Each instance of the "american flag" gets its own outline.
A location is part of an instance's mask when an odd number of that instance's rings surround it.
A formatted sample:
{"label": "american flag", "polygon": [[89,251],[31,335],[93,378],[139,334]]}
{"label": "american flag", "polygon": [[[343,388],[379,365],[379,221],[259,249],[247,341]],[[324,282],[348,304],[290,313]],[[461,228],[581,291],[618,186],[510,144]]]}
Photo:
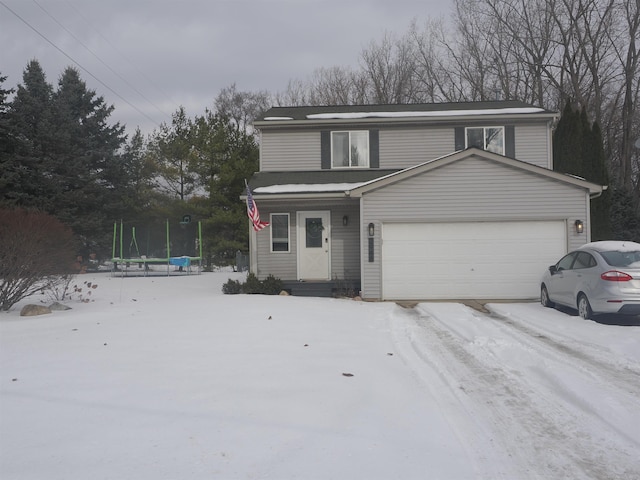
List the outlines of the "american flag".
{"label": "american flag", "polygon": [[247,204],[247,214],[252,223],[253,228],[256,232],[261,230],[269,225],[269,223],[261,221],[258,209],[250,189],[248,185],[246,186],[247,198],[246,200]]}

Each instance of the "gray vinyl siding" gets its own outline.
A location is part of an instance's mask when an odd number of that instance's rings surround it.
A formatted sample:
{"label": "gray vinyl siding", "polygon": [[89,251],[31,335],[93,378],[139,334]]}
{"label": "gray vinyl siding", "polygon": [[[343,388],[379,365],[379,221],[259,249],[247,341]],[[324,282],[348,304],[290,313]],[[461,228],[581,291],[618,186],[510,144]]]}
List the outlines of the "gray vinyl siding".
{"label": "gray vinyl siding", "polygon": [[262,133],[260,152],[260,171],[266,171],[320,170],[321,165],[321,154],[320,131],[285,131],[267,131]]}
{"label": "gray vinyl siding", "polygon": [[395,129],[379,130],[379,140],[380,168],[406,168],[452,153],[455,145],[454,128],[450,127]]}
{"label": "gray vinyl siding", "polygon": [[[452,153],[455,149],[455,128],[451,125],[439,126],[404,128],[383,128],[379,130],[379,169],[395,168],[407,168]],[[262,132],[260,153],[261,171],[292,171],[317,170],[321,169],[321,130],[268,130]],[[550,168],[551,134],[546,123],[534,123],[532,124],[518,124],[514,126],[515,142],[515,158],[546,168]],[[484,124],[493,125],[489,118]]]}
{"label": "gray vinyl siding", "polygon": [[541,167],[551,169],[552,165],[550,161],[551,151],[551,133],[546,124],[533,124],[529,125],[519,125],[515,127],[515,146],[516,158],[521,161],[527,162]]}
{"label": "gray vinyl siding", "polygon": [[[331,217],[331,279],[337,279],[360,280],[359,224],[359,208],[357,200],[350,200],[346,203],[334,200],[318,202],[319,201],[300,202],[296,204],[295,209],[291,209],[291,202],[271,202],[263,200],[259,204],[261,218],[268,219],[271,213],[289,213],[290,223],[290,252],[270,252],[270,232],[268,227],[256,233],[257,272],[255,272],[259,279],[263,279],[270,274],[282,280],[297,280],[297,245],[296,224],[298,211],[330,211]],[[347,227],[343,225],[343,218],[346,214],[349,218]]]}
{"label": "gray vinyl siding", "polygon": [[[585,190],[548,179],[540,176],[474,157],[461,161],[364,194],[362,201],[362,211],[363,239],[361,243],[363,272],[362,287],[366,298],[381,298],[380,245],[381,225],[386,222],[452,222],[491,221],[562,220],[567,222],[568,249],[576,248],[586,242],[590,235],[588,231],[578,236],[573,229],[573,222],[577,219],[583,220],[588,229],[588,210]],[[364,229],[369,222],[376,224],[375,239],[375,262],[368,262],[366,233]]]}

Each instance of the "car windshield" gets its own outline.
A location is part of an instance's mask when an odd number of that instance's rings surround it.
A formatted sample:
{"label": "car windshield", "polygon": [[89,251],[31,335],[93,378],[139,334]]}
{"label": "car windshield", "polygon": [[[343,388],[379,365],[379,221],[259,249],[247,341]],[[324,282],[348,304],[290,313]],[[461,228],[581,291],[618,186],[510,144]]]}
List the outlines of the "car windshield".
{"label": "car windshield", "polygon": [[599,252],[602,256],[609,265],[615,267],[640,268],[640,251],[608,251],[606,252]]}

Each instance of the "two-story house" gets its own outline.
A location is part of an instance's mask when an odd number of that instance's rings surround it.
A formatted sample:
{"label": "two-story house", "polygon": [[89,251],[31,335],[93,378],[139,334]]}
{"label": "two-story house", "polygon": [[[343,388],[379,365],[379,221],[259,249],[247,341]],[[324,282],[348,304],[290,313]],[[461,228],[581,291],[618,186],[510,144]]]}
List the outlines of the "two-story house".
{"label": "two-story house", "polygon": [[260,132],[260,170],[249,182],[262,218],[271,224],[261,232],[250,231],[250,268],[261,280],[270,274],[284,281],[293,294],[316,294],[328,294],[338,285],[353,285],[365,299],[504,299],[535,298],[539,293],[539,281],[544,269],[568,251],[589,241],[590,198],[600,195],[604,187],[552,170],[552,128],[559,115],[555,112],[514,101],[468,103],[270,108],[254,125]]}

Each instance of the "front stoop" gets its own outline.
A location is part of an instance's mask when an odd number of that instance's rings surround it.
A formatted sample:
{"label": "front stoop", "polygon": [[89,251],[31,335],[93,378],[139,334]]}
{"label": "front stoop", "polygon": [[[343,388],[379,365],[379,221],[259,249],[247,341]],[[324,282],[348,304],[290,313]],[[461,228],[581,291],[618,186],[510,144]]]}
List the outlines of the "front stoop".
{"label": "front stoop", "polygon": [[360,285],[359,282],[351,281],[339,280],[335,281],[283,281],[283,289],[294,296],[317,297],[354,296],[359,294]]}

